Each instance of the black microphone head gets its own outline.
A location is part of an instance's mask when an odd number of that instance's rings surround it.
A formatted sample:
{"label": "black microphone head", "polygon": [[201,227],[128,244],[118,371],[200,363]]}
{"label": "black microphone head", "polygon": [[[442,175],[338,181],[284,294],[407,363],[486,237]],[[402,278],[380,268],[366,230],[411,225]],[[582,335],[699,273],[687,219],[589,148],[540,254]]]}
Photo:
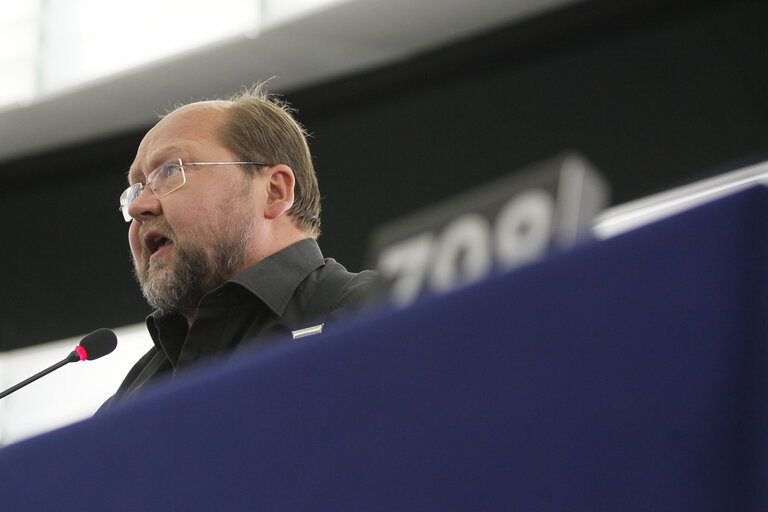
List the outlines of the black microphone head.
{"label": "black microphone head", "polygon": [[116,348],[117,342],[116,334],[110,330],[105,328],[101,328],[87,335],[81,340],[80,345],[85,351],[87,355],[86,360],[94,360],[110,353]]}

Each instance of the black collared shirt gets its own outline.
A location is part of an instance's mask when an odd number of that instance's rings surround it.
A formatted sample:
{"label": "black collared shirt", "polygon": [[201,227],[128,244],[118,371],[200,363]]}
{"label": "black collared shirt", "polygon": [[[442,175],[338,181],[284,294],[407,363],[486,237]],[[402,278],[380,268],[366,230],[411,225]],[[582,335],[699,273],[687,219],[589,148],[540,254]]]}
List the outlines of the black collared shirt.
{"label": "black collared shirt", "polygon": [[350,273],[332,258],[324,259],[315,240],[310,238],[296,243],[249,267],[203,297],[193,324],[188,328],[186,318],[179,314],[160,315],[158,311],[147,317],[147,327],[155,345],[132,368],[114,396],[107,401],[102,408],[132,395],[149,383],[163,377],[168,377],[200,360],[209,360],[231,354],[239,349],[291,338],[290,331],[320,323],[329,317],[348,312],[367,302],[373,297],[376,287],[376,273],[369,271]]}

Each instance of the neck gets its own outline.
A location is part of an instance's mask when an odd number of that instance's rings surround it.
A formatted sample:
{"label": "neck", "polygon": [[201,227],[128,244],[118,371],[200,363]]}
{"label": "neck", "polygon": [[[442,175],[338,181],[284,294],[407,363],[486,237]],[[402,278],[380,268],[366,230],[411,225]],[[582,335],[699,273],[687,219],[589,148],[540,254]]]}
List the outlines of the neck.
{"label": "neck", "polygon": [[285,229],[281,229],[278,233],[273,232],[268,238],[269,242],[260,241],[256,240],[252,241],[248,251],[248,256],[239,271],[251,266],[297,242],[312,237],[309,234],[301,230],[292,223]]}

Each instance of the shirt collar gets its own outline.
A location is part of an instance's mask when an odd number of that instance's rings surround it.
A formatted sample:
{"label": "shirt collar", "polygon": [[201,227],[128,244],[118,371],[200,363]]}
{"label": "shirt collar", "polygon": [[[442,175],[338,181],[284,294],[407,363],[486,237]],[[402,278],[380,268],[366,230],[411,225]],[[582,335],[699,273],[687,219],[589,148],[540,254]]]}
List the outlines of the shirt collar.
{"label": "shirt collar", "polygon": [[299,285],[311,272],[324,265],[324,259],[316,240],[312,238],[308,238],[291,245],[269,256],[256,264],[245,269],[231,279],[228,283],[232,283],[242,286],[260,299],[279,316],[283,315],[291,298]]}
{"label": "shirt collar", "polygon": [[[258,297],[278,316],[283,315],[291,298],[299,285],[310,273],[324,264],[324,258],[315,239],[307,238],[291,245],[271,255],[259,262],[245,269],[210,293],[214,293],[226,286],[239,285]],[[178,357],[170,357],[165,345],[179,345],[179,350],[187,331],[186,319],[178,313],[163,315],[156,311],[146,318],[147,327],[156,346],[165,352],[171,361],[175,361]],[[171,342],[170,337],[179,338],[176,343]],[[201,307],[205,301],[205,296],[201,302]],[[165,340],[162,344],[161,339]]]}

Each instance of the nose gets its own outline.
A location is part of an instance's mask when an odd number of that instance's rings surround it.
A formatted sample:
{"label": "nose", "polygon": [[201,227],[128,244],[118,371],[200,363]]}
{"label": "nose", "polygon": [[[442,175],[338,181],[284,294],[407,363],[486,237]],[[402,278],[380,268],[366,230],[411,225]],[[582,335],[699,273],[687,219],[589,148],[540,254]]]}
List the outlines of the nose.
{"label": "nose", "polygon": [[162,213],[162,206],[159,199],[157,197],[147,185],[142,190],[139,195],[128,207],[128,213],[134,219],[142,221],[152,217],[156,217]]}

